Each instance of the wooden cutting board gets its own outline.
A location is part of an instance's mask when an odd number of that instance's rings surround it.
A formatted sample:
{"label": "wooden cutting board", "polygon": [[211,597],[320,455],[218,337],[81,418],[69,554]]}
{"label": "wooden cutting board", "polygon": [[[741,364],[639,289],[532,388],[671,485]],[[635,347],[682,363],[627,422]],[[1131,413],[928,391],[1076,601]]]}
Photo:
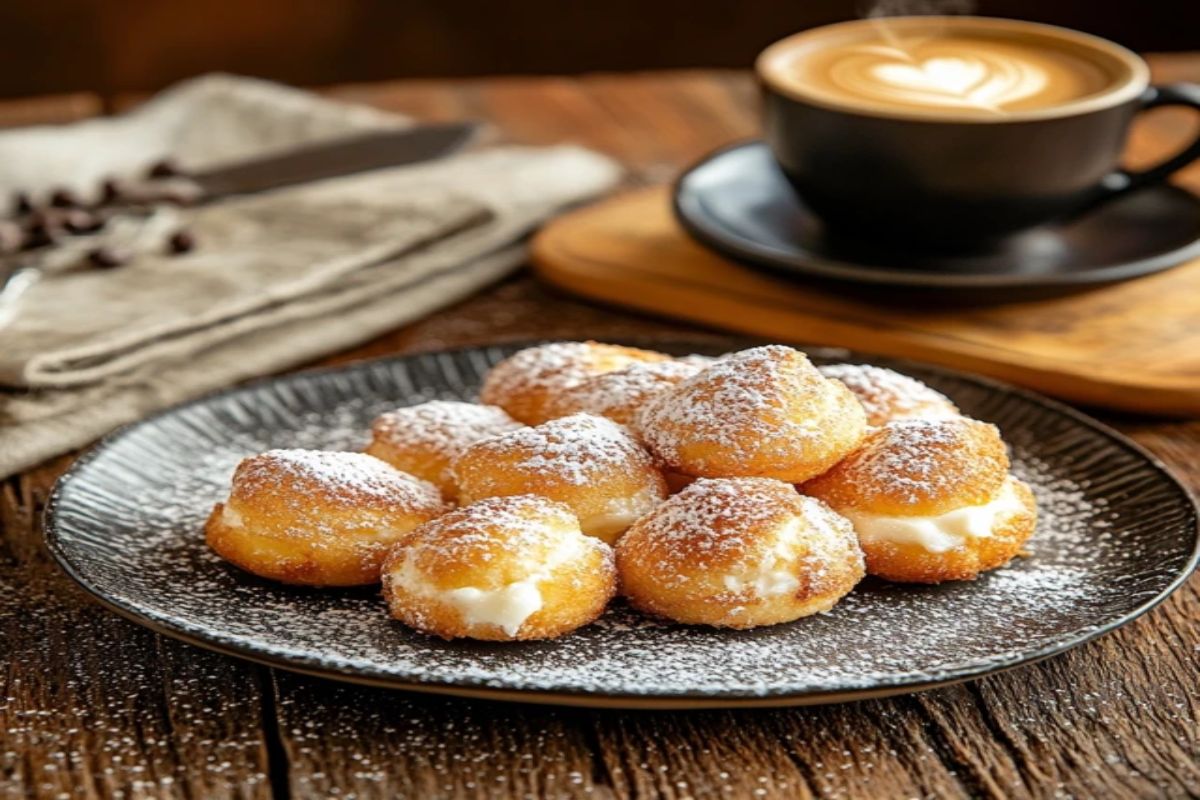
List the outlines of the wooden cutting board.
{"label": "wooden cutting board", "polygon": [[672,217],[667,186],[633,191],[565,215],[544,228],[534,240],[532,256],[536,271],[552,284],[593,299],[777,340],[839,346],[890,356],[921,360],[985,374],[1079,403],[1131,411],[1200,417],[1200,259],[1156,275],[1067,297],[980,308],[920,310],[848,297],[744,267],[705,249],[688,238]]}

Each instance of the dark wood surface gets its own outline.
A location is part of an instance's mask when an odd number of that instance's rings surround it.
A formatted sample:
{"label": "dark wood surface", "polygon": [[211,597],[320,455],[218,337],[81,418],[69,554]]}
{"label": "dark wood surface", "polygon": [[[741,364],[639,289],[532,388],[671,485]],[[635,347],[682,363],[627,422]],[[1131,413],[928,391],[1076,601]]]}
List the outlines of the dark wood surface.
{"label": "dark wood surface", "polygon": [[[259,667],[158,637],[99,608],[56,569],[43,548],[38,518],[51,485],[73,458],[66,455],[0,486],[0,797],[333,797],[830,798],[987,797],[1150,798],[1200,796],[1200,579],[1194,579],[1159,609],[1116,633],[1057,658],[970,684],[898,698],[819,708],[697,713],[583,711],[471,702],[345,686]],[[754,129],[752,84],[739,73],[670,73],[608,77],[405,83],[340,87],[335,95],[432,118],[490,118],[512,139],[534,143],[574,140],[616,155],[629,165],[634,185],[663,181],[692,157]],[[702,331],[571,300],[520,275],[453,308],[336,357],[326,363],[512,338],[704,335]],[[1159,455],[1195,490],[1200,488],[1200,422],[1106,416],[1111,422]],[[78,117],[92,112],[87,97],[0,107],[0,124]],[[1155,60],[1160,75],[1200,77],[1200,58],[1174,57]],[[1162,120],[1186,132],[1185,118]]]}

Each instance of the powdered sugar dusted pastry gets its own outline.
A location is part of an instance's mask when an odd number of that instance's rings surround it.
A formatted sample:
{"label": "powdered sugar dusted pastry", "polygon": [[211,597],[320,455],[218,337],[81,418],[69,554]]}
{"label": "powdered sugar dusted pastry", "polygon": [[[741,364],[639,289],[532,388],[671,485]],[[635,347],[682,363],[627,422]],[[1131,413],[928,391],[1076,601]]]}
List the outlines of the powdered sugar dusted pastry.
{"label": "powdered sugar dusted pastry", "polygon": [[676,385],[700,372],[705,367],[700,362],[686,360],[668,360],[634,363],[622,369],[591,376],[562,391],[550,402],[550,413],[555,417],[579,413],[587,413],[602,416],[636,430],[636,414],[649,401]]}
{"label": "powdered sugar dusted pastry", "polygon": [[638,418],[641,437],[657,458],[674,471],[698,477],[769,477],[795,483],[823,473],[858,446],[867,430],[866,416],[860,404],[843,384],[823,377],[802,352],[784,346],[772,345],[730,354],[647,404]]}
{"label": "powdered sugar dusted pastry", "polygon": [[602,417],[579,413],[484,440],[468,447],[456,461],[453,469],[463,503],[470,503],[486,497],[534,494],[563,503],[576,514],[583,532],[609,542],[614,541],[638,518],[653,508],[667,495],[663,477],[647,452],[634,440],[627,429]]}
{"label": "powdered sugar dusted pastry", "polygon": [[448,499],[457,500],[458,492],[451,471],[452,462],[468,445],[485,438],[523,427],[500,407],[452,401],[431,401],[380,415],[372,425],[372,440],[365,452],[387,462],[396,468],[433,483]]}
{"label": "powdered sugar dusted pastry", "polygon": [[892,420],[914,418],[943,418],[959,415],[958,409],[948,398],[920,381],[892,370],[871,365],[855,364],[837,364],[818,367],[823,375],[840,381],[857,397],[867,414],[868,423],[873,426],[880,426]]}
{"label": "powdered sugar dusted pastry", "polygon": [[894,581],[927,583],[974,578],[981,572],[1001,566],[1014,557],[1035,530],[1036,505],[1029,487],[1008,473],[1009,463],[1003,442],[995,426],[963,417],[936,420],[900,420],[871,431],[863,447],[825,474],[803,485],[802,491],[823,500],[853,523],[866,557],[868,572]]}
{"label": "powdered sugar dusted pastry", "polygon": [[640,610],[681,622],[733,628],[747,628],[780,623],[827,610],[850,591],[864,575],[863,557],[849,522],[817,500],[799,495],[791,484],[764,478],[699,479],[635,524],[616,545],[618,571],[624,595]]}
{"label": "powdered sugar dusted pastry", "polygon": [[593,342],[560,342],[529,348],[516,353],[493,367],[485,378],[480,394],[481,402],[500,406],[514,418],[528,424],[537,424],[552,418],[551,403],[560,393],[591,376],[620,369],[638,362],[670,360],[665,354],[629,347]]}
{"label": "powdered sugar dusted pastry", "polygon": [[487,499],[458,509],[416,529],[390,552],[382,571],[384,595],[393,616],[413,628],[447,639],[463,637],[500,641],[555,638],[599,618],[616,589],[612,550],[601,541],[584,535],[569,508],[533,495]]}
{"label": "powdered sugar dusted pastry", "polygon": [[443,514],[448,509],[435,486],[406,474],[373,457],[359,453],[300,450],[274,450],[242,460],[235,472],[228,501],[216,504],[205,526],[207,544],[220,556],[255,575],[287,583],[315,586],[365,585],[378,582],[380,566],[389,547],[420,524]]}

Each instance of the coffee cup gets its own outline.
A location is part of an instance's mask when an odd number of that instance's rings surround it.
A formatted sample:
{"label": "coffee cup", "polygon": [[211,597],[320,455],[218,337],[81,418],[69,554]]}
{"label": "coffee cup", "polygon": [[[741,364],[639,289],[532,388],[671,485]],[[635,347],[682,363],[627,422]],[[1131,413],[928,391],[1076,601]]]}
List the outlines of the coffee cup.
{"label": "coffee cup", "polygon": [[1136,54],[1112,42],[1068,29],[1021,21],[980,17],[917,16],[852,21],[808,30],[770,45],[755,65],[763,94],[765,139],[799,198],[836,234],[892,241],[920,249],[973,249],[1033,226],[1078,214],[1119,195],[1161,181],[1200,156],[1200,139],[1153,167],[1135,172],[1118,167],[1131,122],[1140,111],[1171,104],[1200,109],[1200,84],[1149,85],[1149,66]]}

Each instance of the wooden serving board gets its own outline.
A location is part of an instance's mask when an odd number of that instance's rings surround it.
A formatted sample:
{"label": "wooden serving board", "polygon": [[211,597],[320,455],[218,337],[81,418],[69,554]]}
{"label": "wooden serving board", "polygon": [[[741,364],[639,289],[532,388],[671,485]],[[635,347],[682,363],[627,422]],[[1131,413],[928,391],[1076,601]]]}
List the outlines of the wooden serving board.
{"label": "wooden serving board", "polygon": [[739,265],[701,247],[685,234],[672,217],[667,186],[632,191],[564,216],[545,227],[534,240],[532,258],[536,271],[552,284],[593,299],[773,339],[853,348],[889,356],[917,359],[985,374],[1079,403],[1130,411],[1187,416],[1200,416],[1200,260],[1148,277],[1071,296],[997,306],[955,309],[913,309],[845,296]]}

